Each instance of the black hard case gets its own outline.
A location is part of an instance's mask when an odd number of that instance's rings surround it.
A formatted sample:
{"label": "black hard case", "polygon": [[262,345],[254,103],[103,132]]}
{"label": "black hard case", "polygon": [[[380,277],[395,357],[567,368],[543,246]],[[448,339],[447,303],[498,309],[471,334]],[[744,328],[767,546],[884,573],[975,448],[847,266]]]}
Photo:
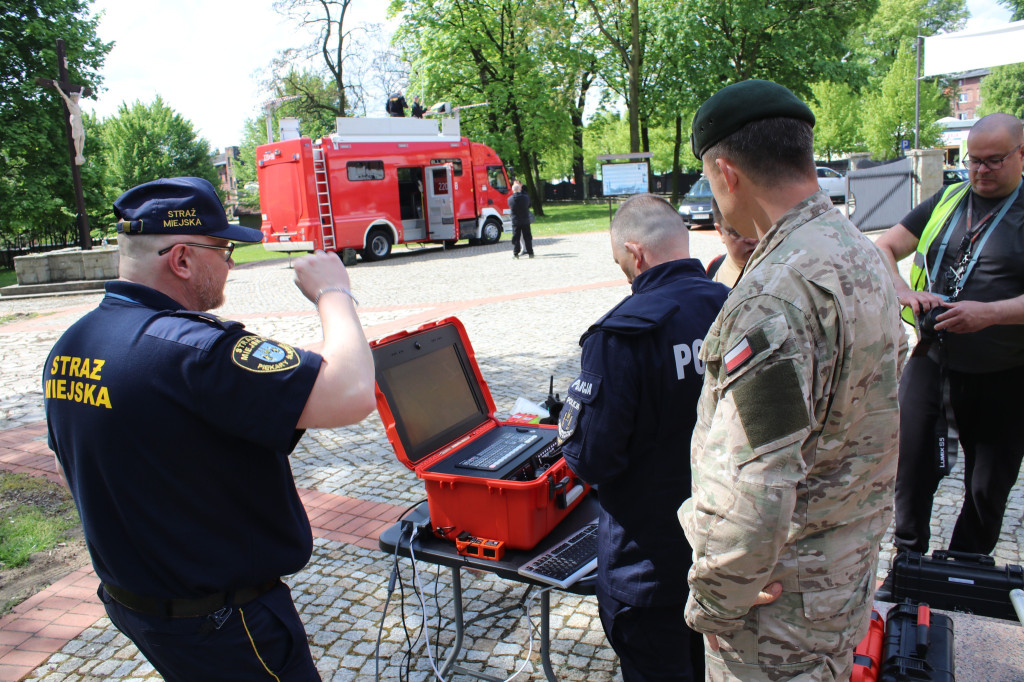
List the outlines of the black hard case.
{"label": "black hard case", "polygon": [[1024,569],[1019,565],[997,566],[991,556],[947,551],[934,551],[930,557],[914,552],[900,552],[893,562],[893,601],[898,602],[905,599],[926,603],[937,609],[958,611],[1019,622],[1008,595],[1013,588],[1024,588]]}
{"label": "black hard case", "polygon": [[[879,682],[955,682],[955,656],[953,626],[952,620],[946,615],[931,612],[927,605],[919,605],[908,600],[893,607],[887,614]],[[930,614],[930,625],[923,633],[918,626],[921,609],[929,610]]]}

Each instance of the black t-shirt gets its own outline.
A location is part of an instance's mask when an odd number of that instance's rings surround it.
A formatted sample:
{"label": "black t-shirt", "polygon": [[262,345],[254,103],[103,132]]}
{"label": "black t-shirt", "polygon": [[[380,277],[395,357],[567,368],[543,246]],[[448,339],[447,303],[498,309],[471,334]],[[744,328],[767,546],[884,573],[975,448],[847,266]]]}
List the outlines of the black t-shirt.
{"label": "black t-shirt", "polygon": [[[958,299],[988,302],[1014,298],[1024,293],[1024,187],[1013,204],[992,231],[979,254]],[[972,373],[991,372],[1024,365],[1024,325],[996,325],[977,332],[966,334],[948,333],[945,337],[950,369]],[[945,235],[945,229],[936,236],[929,247],[927,258],[928,271],[931,275],[934,291],[943,292],[949,268],[958,256],[959,247],[966,232],[966,208],[949,238],[940,267],[936,268],[935,261]],[[919,239],[942,195],[940,191],[913,209],[900,223]],[[987,199],[974,194],[972,198],[973,225],[994,209],[997,215],[1004,199]]]}

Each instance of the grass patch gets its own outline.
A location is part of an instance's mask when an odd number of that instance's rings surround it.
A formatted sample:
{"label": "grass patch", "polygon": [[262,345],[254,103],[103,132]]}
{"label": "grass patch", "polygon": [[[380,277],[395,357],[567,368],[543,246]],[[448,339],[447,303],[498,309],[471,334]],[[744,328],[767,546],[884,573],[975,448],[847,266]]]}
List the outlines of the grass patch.
{"label": "grass patch", "polygon": [[[609,217],[608,202],[598,203],[545,203],[544,208],[545,216],[538,216],[532,227],[533,236],[537,237],[599,231],[607,231],[609,226]],[[236,264],[288,258],[288,253],[267,251],[260,242],[255,244],[238,244],[232,257]],[[295,252],[292,257],[301,257],[306,252]],[[619,201],[613,200],[613,211],[617,208]]]}
{"label": "grass patch", "polygon": [[3,287],[17,284],[17,280],[16,271],[12,268],[0,268],[0,287]]}
{"label": "grass patch", "polygon": [[[545,203],[544,208],[545,215],[537,217],[536,221],[531,225],[534,237],[600,231],[607,231],[609,227],[609,214],[607,200],[603,203],[577,203],[567,204]],[[613,212],[617,206],[618,201],[613,201]]]}
{"label": "grass patch", "polygon": [[79,522],[78,516],[69,492],[65,488],[42,477],[0,471],[0,569],[17,567],[26,563],[31,554],[51,549],[67,539],[67,531],[77,526]]}
{"label": "grass patch", "polygon": [[[236,265],[251,262],[289,258],[286,252],[275,252],[266,250],[260,242],[253,244],[238,244],[233,253],[232,258]],[[297,257],[305,254],[305,252],[299,252],[292,255]]]}

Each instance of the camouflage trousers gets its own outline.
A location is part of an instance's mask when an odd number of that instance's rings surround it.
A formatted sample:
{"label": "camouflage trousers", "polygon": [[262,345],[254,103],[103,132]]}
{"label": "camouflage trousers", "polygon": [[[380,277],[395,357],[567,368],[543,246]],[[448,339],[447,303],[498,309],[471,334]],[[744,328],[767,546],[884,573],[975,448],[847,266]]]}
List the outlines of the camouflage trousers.
{"label": "camouflage trousers", "polygon": [[[831,594],[784,592],[774,603],[752,609],[745,619],[741,629],[719,636],[720,649],[716,653],[706,646],[706,679],[710,682],[828,682],[849,680],[852,672],[854,648],[867,633],[874,590],[874,581],[872,575],[867,575],[838,594],[836,589],[825,591]],[[821,601],[823,597],[835,605],[834,609],[821,609]]]}

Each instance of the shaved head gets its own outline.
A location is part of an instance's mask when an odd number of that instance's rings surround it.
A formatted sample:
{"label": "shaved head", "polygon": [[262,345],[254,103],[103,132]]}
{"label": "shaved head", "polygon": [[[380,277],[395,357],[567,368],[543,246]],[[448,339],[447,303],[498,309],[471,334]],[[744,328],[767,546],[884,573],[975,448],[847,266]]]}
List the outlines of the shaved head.
{"label": "shaved head", "polygon": [[1004,113],[993,113],[978,120],[971,129],[968,136],[968,140],[979,134],[1003,132],[1008,136],[1012,144],[1019,144],[1024,143],[1024,124],[1015,116]]}
{"label": "shaved head", "polygon": [[651,249],[668,250],[680,247],[688,248],[688,233],[680,216],[667,200],[651,194],[638,194],[628,199],[619,207],[611,224],[611,232],[613,243],[620,245],[630,241],[641,244]]}

